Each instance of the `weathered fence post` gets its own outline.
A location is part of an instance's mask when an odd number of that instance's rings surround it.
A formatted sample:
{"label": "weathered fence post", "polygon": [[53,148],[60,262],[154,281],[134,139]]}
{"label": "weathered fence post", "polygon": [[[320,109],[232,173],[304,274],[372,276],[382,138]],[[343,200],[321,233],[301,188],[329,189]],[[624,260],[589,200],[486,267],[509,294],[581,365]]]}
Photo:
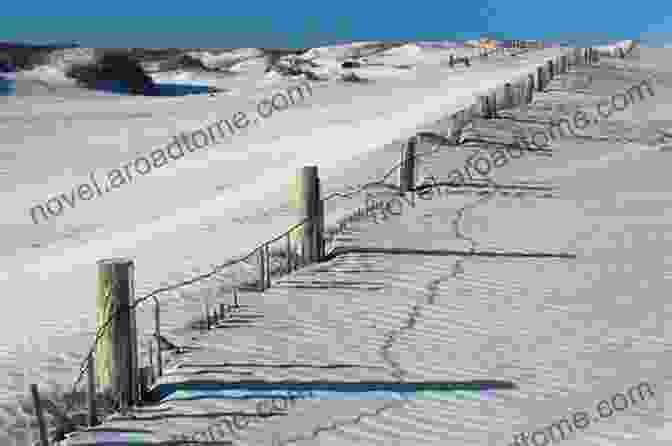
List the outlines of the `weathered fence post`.
{"label": "weathered fence post", "polygon": [[151,377],[152,382],[154,382],[156,374],[156,370],[154,366],[154,353],[153,349],[154,341],[150,337],[150,341],[148,343],[148,353],[149,365],[152,371],[152,379]]}
{"label": "weathered fence post", "polygon": [[260,291],[265,291],[265,284],[266,282],[265,275],[266,277],[265,270],[266,263],[265,258],[265,248],[264,250],[265,244],[258,248],[258,262],[259,266],[258,289]]}
{"label": "weathered fence post", "polygon": [[237,290],[234,286],[234,288],[232,288],[232,290],[233,306],[236,308],[240,307],[239,306]]}
{"label": "weathered fence post", "polygon": [[205,326],[207,330],[211,330],[211,322],[210,318],[208,302],[207,301],[207,297],[203,297],[202,302]]}
{"label": "weathered fence post", "polygon": [[38,388],[36,384],[31,384],[30,388],[34,405],[34,409],[37,419],[39,428],[40,438],[40,446],[49,446],[49,444],[44,416],[41,401],[39,395]]}
{"label": "weathered fence post", "polygon": [[292,267],[292,248],[291,241],[290,232],[288,232],[286,238],[286,251],[287,273],[291,273]]}
{"label": "weathered fence post", "polygon": [[89,427],[97,426],[98,422],[97,418],[96,395],[96,391],[95,374],[96,376],[95,362],[93,354],[90,354],[87,359],[88,363],[88,386],[87,390],[88,402],[88,423]]}
{"label": "weathered fence post", "polygon": [[506,82],[504,86],[504,103],[501,108],[505,109],[512,108],[513,106],[513,95],[511,83],[507,82]]}
{"label": "weathered fence post", "polygon": [[537,91],[539,92],[543,92],[544,86],[544,68],[543,66],[539,66],[538,68],[537,66]]}
{"label": "weathered fence post", "polygon": [[452,122],[450,130],[450,137],[451,143],[457,145],[459,141],[464,125],[464,109],[462,111],[455,113],[452,118]]}
{"label": "weathered fence post", "polygon": [[162,346],[160,341],[161,337],[160,324],[160,308],[158,299],[155,298],[155,334],[155,339],[157,347],[157,353],[156,351],[157,361],[157,377],[162,377]]}
{"label": "weathered fence post", "polygon": [[266,244],[265,247],[265,255],[267,263],[266,270],[266,285],[265,283],[266,289],[267,289],[271,287],[271,272],[272,274],[271,267],[271,261],[270,248],[268,244]]}
{"label": "weathered fence post", "polygon": [[317,166],[305,166],[302,168],[301,181],[302,198],[301,212],[302,219],[308,219],[303,225],[302,254],[304,264],[309,264],[321,260],[320,253],[321,229],[324,225],[320,213],[320,187]]}
{"label": "weathered fence post", "polygon": [[148,391],[151,386],[153,382],[153,372],[151,366],[144,366],[140,368],[141,397],[144,401],[148,395]]}
{"label": "weathered fence post", "polygon": [[497,91],[495,88],[491,93],[489,98],[490,112],[490,118],[493,119],[497,117]]}
{"label": "weathered fence post", "polygon": [[[119,398],[122,411],[139,400],[137,337],[135,310],[131,309],[134,293],[134,268],[133,261],[129,259],[107,259],[98,261],[97,311],[97,329],[103,332],[96,346],[96,372],[97,381],[104,393],[111,391],[114,396]],[[103,326],[110,319],[110,324],[102,331]]]}
{"label": "weathered fence post", "polygon": [[481,114],[482,117],[486,119],[489,118],[489,111],[488,96],[480,96],[479,99]]}
{"label": "weathered fence post", "polygon": [[317,183],[317,217],[316,242],[317,256],[316,261],[320,262],[324,259],[326,251],[324,236],[325,221],[324,204],[324,200],[322,200],[322,192],[321,183],[318,176]]}
{"label": "weathered fence post", "polygon": [[403,156],[399,173],[399,188],[401,193],[405,194],[413,189],[415,182],[414,174],[415,172],[415,162],[417,139],[416,137],[412,137],[407,140],[406,148],[403,153]]}

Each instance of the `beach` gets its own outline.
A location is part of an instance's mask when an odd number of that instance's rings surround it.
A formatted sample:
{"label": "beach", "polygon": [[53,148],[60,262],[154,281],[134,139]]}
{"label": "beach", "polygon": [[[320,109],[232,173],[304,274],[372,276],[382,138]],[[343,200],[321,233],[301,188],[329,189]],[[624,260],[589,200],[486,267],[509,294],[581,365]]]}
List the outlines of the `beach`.
{"label": "beach", "polygon": [[[140,296],[160,286],[185,280],[247,251],[273,234],[285,230],[297,221],[296,212],[289,208],[289,184],[300,166],[319,163],[326,193],[368,180],[398,161],[398,141],[470,102],[475,90],[499,83],[501,75],[492,65],[511,74],[524,71],[523,58],[504,57],[475,61],[471,68],[447,66],[448,52],[421,49],[409,44],[378,55],[381,64],[355,71],[376,81],[366,85],[336,81],[314,82],[310,99],[232,137],[230,142],[212,146],[207,152],[194,153],[94,200],[83,202],[45,223],[34,224],[29,209],[88,180],[90,172],[110,170],[152,150],[168,145],[173,136],[231,116],[238,111],[252,111],[259,101],[297,82],[264,73],[260,60],[243,60],[238,66],[241,76],[225,76],[218,85],[234,92],[226,95],[167,98],[126,97],[77,89],[58,76],[57,70],[43,68],[24,75],[30,80],[41,79],[56,87],[52,94],[41,93],[5,98],[0,118],[3,128],[2,156],[5,161],[0,186],[4,207],[2,286],[5,292],[24,296],[5,317],[3,365],[5,409],[10,426],[22,418],[16,400],[30,382],[39,382],[46,392],[71,383],[94,335],[95,265],[101,258],[133,256],[137,270],[136,294]],[[161,303],[170,310],[163,318],[166,332],[185,337],[184,326],[200,314],[202,293],[228,293],[227,285],[252,273],[244,267],[223,273],[217,279],[162,296]],[[346,47],[313,52],[326,59],[327,72],[353,52]],[[151,309],[138,314],[141,339],[151,332]],[[555,55],[560,50],[550,49],[547,54],[530,53],[531,62]],[[327,211],[335,217],[353,203],[348,203]],[[412,70],[389,67],[406,63],[417,65]],[[28,87],[18,78],[16,92]],[[17,330],[17,323],[30,325],[30,330]],[[478,50],[462,50],[462,54],[477,55]],[[390,97],[390,88],[399,93]]]}
{"label": "beach", "polygon": [[[381,224],[366,223],[337,238],[337,246],[516,251],[574,252],[577,260],[512,260],[371,254],[348,254],[280,280],[266,293],[245,293],[242,298],[265,316],[255,325],[221,333],[217,329],[196,341],[205,350],[187,355],[182,362],[250,361],[297,360],[327,363],[335,361],[385,365],[389,371],[373,373],[375,378],[507,378],[521,386],[517,394],[500,393],[494,403],[418,403],[390,408],[390,415],[363,417],[331,432],[317,434],[314,429],[330,420],[351,417],[363,402],[313,403],[290,416],[244,432],[237,444],[269,444],[272,429],[288,444],[294,435],[322,443],[382,444],[401,437],[404,444],[509,444],[513,434],[567,414],[567,403],[578,408],[646,379],[655,384],[661,403],[669,386],[663,361],[670,344],[663,327],[670,308],[664,301],[666,227],[664,153],[654,146],[656,129],[672,127],[665,115],[670,70],[657,63],[656,49],[643,51],[630,61],[602,59],[603,67],[579,68],[592,74],[591,95],[608,96],[655,70],[655,98],[637,104],[613,117],[636,143],[565,138],[552,144],[553,157],[529,154],[492,173],[498,184],[553,185],[557,197],[472,192],[415,201],[417,206]],[[357,72],[375,81],[368,84],[314,83],[311,98],[203,153],[196,152],[94,201],[82,203],[45,225],[33,224],[27,209],[82,182],[92,169],[110,169],[169,142],[172,135],[248,109],[289,84],[236,81],[237,94],[212,97],[70,99],[65,112],[62,98],[21,97],[0,115],[4,131],[3,158],[11,162],[1,180],[4,209],[2,285],[6,295],[21,296],[2,324],[5,350],[0,366],[7,378],[4,407],[7,432],[19,433],[22,414],[16,400],[31,382],[47,389],[70,383],[94,335],[95,261],[110,257],[132,257],[136,263],[138,297],[164,284],[185,280],[246,251],[298,221],[288,202],[289,182],[300,166],[318,164],[325,194],[378,178],[399,160],[399,145],[420,130],[441,129],[442,119],[474,103],[474,96],[527,73],[563,51],[558,48],[474,60],[472,67],[447,67],[445,53],[408,46],[378,56],[391,65],[413,62],[413,71],[375,66]],[[253,274],[252,269],[239,268],[207,282],[162,296],[164,332],[183,343],[193,342],[184,325],[199,314],[203,297],[220,302],[234,281]],[[642,414],[615,415],[608,444],[626,444],[626,432],[648,442],[662,441],[647,428],[664,426],[665,414],[661,407]],[[422,175],[442,178],[463,164],[474,148],[443,149],[420,164]],[[364,203],[361,199],[328,202],[325,218],[332,222]],[[564,443],[598,440],[606,434],[594,426]],[[563,104],[581,94],[538,93],[535,97]],[[150,310],[137,315],[142,339],[152,331]],[[192,419],[183,424],[169,422],[176,432],[202,427]],[[353,281],[339,291],[328,283]],[[593,126],[587,133],[600,136],[604,126]],[[300,376],[325,377],[306,370]],[[196,408],[213,409],[207,400]],[[629,66],[640,75],[623,74]],[[298,283],[325,285],[299,288]],[[278,378],[274,372],[255,376]],[[145,426],[158,428],[155,419]]]}

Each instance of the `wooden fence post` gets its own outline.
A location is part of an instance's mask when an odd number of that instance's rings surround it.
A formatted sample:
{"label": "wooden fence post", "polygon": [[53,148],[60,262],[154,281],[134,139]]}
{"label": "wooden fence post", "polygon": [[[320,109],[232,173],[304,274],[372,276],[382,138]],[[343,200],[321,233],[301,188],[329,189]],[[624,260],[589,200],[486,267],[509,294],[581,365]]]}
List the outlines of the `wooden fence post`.
{"label": "wooden fence post", "polygon": [[538,68],[537,66],[537,91],[539,92],[543,92],[544,88],[544,68],[543,66],[539,66]]}
{"label": "wooden fence post", "polygon": [[111,318],[111,322],[104,330],[96,346],[96,373],[97,381],[104,393],[111,391],[115,398],[119,398],[122,410],[139,401],[139,392],[136,319],[134,309],[129,308],[133,304],[134,288],[134,268],[133,261],[129,259],[106,259],[98,262],[97,308],[97,333]]}
{"label": "wooden fence post", "polygon": [[234,286],[232,289],[233,307],[238,308],[239,306],[238,295],[237,290]]}
{"label": "wooden fence post", "polygon": [[302,219],[309,219],[303,224],[304,232],[304,236],[302,242],[302,255],[304,264],[309,264],[321,260],[321,249],[320,249],[322,237],[321,231],[324,226],[321,211],[320,185],[317,166],[305,166],[302,168],[301,179],[303,196],[302,211]]}
{"label": "wooden fence post", "polygon": [[527,88],[526,103],[528,104],[532,103],[533,99],[534,87],[535,83],[535,79],[533,74],[528,74],[528,83]]}
{"label": "wooden fence post", "polygon": [[458,144],[459,140],[464,124],[463,115],[464,117],[464,110],[456,113],[452,116],[451,122],[450,135],[450,139],[452,144]]}
{"label": "wooden fence post", "polygon": [[265,283],[266,289],[267,289],[271,287],[271,276],[272,270],[271,265],[272,267],[271,261],[270,248],[268,244],[266,244],[265,247],[265,254],[267,263],[266,270],[266,285]]}
{"label": "wooden fence post", "polygon": [[496,89],[491,92],[489,99],[489,115],[491,119],[493,119],[498,116],[497,115],[497,93]]}
{"label": "wooden fence post", "polygon": [[481,114],[482,117],[486,119],[489,118],[489,105],[488,96],[480,96],[479,99]]}
{"label": "wooden fence post", "polygon": [[96,389],[95,374],[96,376],[95,362],[93,354],[90,354],[87,359],[88,363],[88,396],[88,423],[89,427],[97,426],[98,422],[97,418],[96,395]]}
{"label": "wooden fence post", "polygon": [[317,181],[317,204],[316,202],[317,209],[316,211],[317,215],[316,242],[317,256],[316,261],[320,262],[324,259],[326,252],[325,240],[324,235],[325,224],[324,201],[322,198],[322,189],[320,180],[318,176]]}
{"label": "wooden fence post", "polygon": [[290,233],[288,232],[286,236],[286,264],[287,274],[291,273],[292,259],[292,250]]}
{"label": "wooden fence post", "polygon": [[207,330],[211,330],[211,322],[210,318],[208,302],[207,301],[207,297],[203,297],[202,299],[202,303],[204,318],[205,325]]}
{"label": "wooden fence post", "polygon": [[40,446],[49,446],[49,444],[44,416],[41,401],[39,395],[38,388],[36,384],[31,384],[30,388],[34,405],[35,414],[37,418],[39,428],[40,438]]}
{"label": "wooden fence post", "polygon": [[514,107],[513,106],[513,95],[511,83],[507,82],[504,85],[504,102],[502,106],[503,110],[505,107],[506,109]]}
{"label": "wooden fence post", "polygon": [[160,307],[158,299],[155,299],[155,339],[157,347],[157,353],[156,351],[157,361],[157,377],[162,377],[162,345],[160,341],[161,334],[160,325]]}
{"label": "wooden fence post", "polygon": [[259,267],[258,286],[259,291],[264,291],[266,282],[265,277],[266,276],[265,271],[266,262],[265,259],[265,248],[264,250],[265,245],[262,245],[258,250],[258,263]]}
{"label": "wooden fence post", "polygon": [[525,86],[526,80],[524,79],[519,81],[518,81],[515,86],[516,91],[515,100],[515,106],[518,106],[524,103],[525,103],[526,95]]}
{"label": "wooden fence post", "polygon": [[149,365],[152,371],[152,381],[153,383],[156,375],[156,370],[154,366],[154,353],[153,348],[154,342],[152,338],[151,337],[148,343],[148,353]]}
{"label": "wooden fence post", "polygon": [[151,366],[144,366],[140,368],[141,397],[144,402],[148,394],[148,391],[153,383],[153,371]]}
{"label": "wooden fence post", "polygon": [[412,137],[407,140],[406,149],[403,153],[403,156],[399,173],[399,184],[400,192],[405,194],[413,189],[415,182],[414,174],[415,170],[415,162],[417,139],[416,137]]}

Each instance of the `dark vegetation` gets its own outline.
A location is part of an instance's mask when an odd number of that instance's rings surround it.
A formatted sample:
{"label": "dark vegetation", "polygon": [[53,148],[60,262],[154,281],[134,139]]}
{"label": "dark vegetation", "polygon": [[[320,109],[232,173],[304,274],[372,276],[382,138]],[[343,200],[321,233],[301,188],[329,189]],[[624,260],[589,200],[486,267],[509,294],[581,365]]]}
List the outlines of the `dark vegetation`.
{"label": "dark vegetation", "polygon": [[[146,50],[106,50],[97,55],[95,62],[86,64],[77,64],[72,66],[67,70],[66,75],[71,78],[76,79],[79,85],[92,89],[112,91],[117,93],[150,96],[181,96],[193,94],[215,94],[224,90],[209,86],[170,84],[165,83],[157,84],[146,72],[141,64],[142,60],[138,54]],[[202,64],[199,60],[185,54],[181,54],[173,59],[174,67],[170,69],[189,67],[199,70],[213,71]],[[166,54],[171,54],[174,50],[151,50],[155,53],[150,55],[159,59],[159,64],[165,66],[161,58]]]}
{"label": "dark vegetation", "polygon": [[285,76],[297,76],[304,75],[308,80],[317,81],[324,80],[308,68],[316,68],[321,66],[311,60],[298,57],[288,59],[281,59],[286,56],[298,56],[309,50],[305,49],[287,50],[283,49],[262,49],[266,58],[267,63],[265,71],[267,73],[273,71],[277,72]]}
{"label": "dark vegetation", "polygon": [[131,94],[144,94],[151,93],[155,88],[153,81],[145,72],[142,68],[137,58],[128,52],[115,50],[106,52],[101,56],[93,64],[74,65],[67,69],[66,76],[76,79],[79,84],[88,88],[104,88],[109,86],[122,84]]}
{"label": "dark vegetation", "polygon": [[153,62],[158,62],[158,71],[188,70],[207,71],[217,71],[217,69],[213,69],[206,66],[198,59],[186,54],[179,54],[173,56],[153,59],[151,58],[143,58],[142,63]]}
{"label": "dark vegetation", "polygon": [[262,49],[262,51],[267,58],[269,66],[274,66],[283,56],[293,55],[297,56],[309,50],[307,49]]}
{"label": "dark vegetation", "polygon": [[47,63],[48,57],[51,52],[58,50],[73,48],[77,48],[79,45],[72,44],[34,45],[28,44],[0,42],[0,64],[4,63],[13,66],[18,70],[32,69],[36,66]]}

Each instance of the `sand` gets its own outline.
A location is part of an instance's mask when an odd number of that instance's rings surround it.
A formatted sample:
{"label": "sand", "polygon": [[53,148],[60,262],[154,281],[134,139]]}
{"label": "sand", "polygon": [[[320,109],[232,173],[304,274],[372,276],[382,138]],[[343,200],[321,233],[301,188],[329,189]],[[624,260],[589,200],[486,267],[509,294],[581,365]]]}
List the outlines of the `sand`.
{"label": "sand", "polygon": [[[4,294],[21,296],[2,326],[6,345],[8,422],[16,421],[14,397],[31,381],[46,386],[69,382],[92,337],[95,261],[103,257],[130,256],[137,261],[138,296],[164,284],[183,280],[247,250],[296,221],[295,214],[286,207],[288,178],[302,165],[317,163],[327,193],[381,175],[399,159],[399,142],[472,102],[474,94],[524,74],[561,49],[554,49],[475,64],[469,70],[441,65],[435,49],[412,70],[365,71],[375,82],[363,86],[333,82],[317,87],[309,101],[271,119],[212,151],[177,162],[110,194],[76,207],[46,226],[32,225],[27,207],[80,183],[92,169],[111,169],[165,143],[173,134],[254,106],[255,101],[284,86],[281,82],[237,81],[230,96],[163,99],[89,98],[69,100],[67,112],[51,98],[23,98],[1,114],[8,133],[2,152],[15,163],[2,181],[4,212]],[[663,291],[644,266],[628,260],[628,236],[612,249],[608,243],[625,227],[623,216],[601,220],[576,205],[593,206],[630,174],[626,167],[644,157],[649,188],[631,190],[630,197],[665,191],[663,165],[651,150],[567,141],[552,160],[527,158],[511,165],[512,179],[541,179],[559,184],[566,201],[494,199],[475,210],[470,234],[485,246],[571,250],[591,259],[579,267],[567,261],[498,265],[475,262],[458,291],[451,284],[439,285],[432,299],[450,302],[457,296],[468,296],[453,309],[434,303],[425,330],[403,339],[395,360],[418,376],[470,376],[497,373],[520,379],[524,370],[531,374],[522,399],[568,388],[585,396],[586,402],[608,396],[620,385],[637,384],[633,369],[585,394],[591,379],[574,382],[566,375],[589,364],[571,365],[583,320],[566,316],[597,311],[585,307],[586,296],[565,300],[578,292],[609,296],[608,286],[618,282],[621,291],[643,283],[626,279],[625,272],[648,278],[647,286]],[[454,260],[353,256],[323,267],[337,270],[352,261],[353,270],[383,269],[365,280],[386,286],[385,291],[365,292],[354,285],[340,295],[332,289],[299,291],[291,283],[250,299],[266,316],[262,330],[250,327],[211,342],[229,360],[280,359],[290,357],[319,360],[379,361],[380,344],[404,323],[415,302],[424,301],[428,282],[456,274]],[[465,444],[509,443],[514,429],[550,423],[553,414],[565,415],[561,402],[548,403],[546,412],[514,403],[499,410],[497,423],[482,414],[494,410],[475,402],[468,413],[433,403],[399,411],[385,427],[354,425],[336,433],[320,434],[320,441],[387,444],[399,435],[409,444],[444,443],[447,439]],[[404,223],[390,223],[388,232],[370,228],[353,242],[364,244],[383,242],[396,246],[470,246],[452,233],[451,215],[474,198],[465,197],[431,203],[404,216]],[[650,366],[658,366],[666,347],[661,321],[665,311],[652,290],[638,294],[646,303],[634,313],[620,294],[613,296],[634,318],[606,318],[623,326],[622,337],[633,335],[634,321],[645,320],[650,328],[640,344],[651,349]],[[232,279],[223,277],[166,297],[165,332],[177,336],[187,320],[197,314],[205,291],[225,287]],[[556,354],[530,361],[533,335],[546,341],[559,333],[552,328],[562,323],[563,340],[546,348]],[[557,310],[529,327],[524,344],[510,342],[522,331],[512,321],[531,319],[542,306]],[[318,409],[313,425],[351,415],[358,404]],[[498,337],[509,342],[500,362],[481,362],[479,353]],[[465,333],[464,324],[443,333],[446,323],[460,319],[469,321],[479,337],[471,344],[450,346]],[[16,335],[18,322],[32,326],[27,353],[22,353],[23,339]],[[460,165],[460,159],[449,153],[443,163],[436,163],[437,175]],[[270,441],[268,428],[260,428],[245,437],[245,442]],[[358,204],[347,200],[328,209],[328,220]],[[305,415],[293,417],[295,434],[310,432]],[[585,333],[598,348],[608,348],[596,337],[606,322]],[[637,241],[644,242],[661,228],[638,228]],[[618,364],[616,355],[607,355],[600,377]],[[609,228],[591,244],[592,224]],[[521,305],[522,315],[504,316],[514,300]],[[143,335],[151,329],[148,313],[139,315]],[[662,255],[664,249],[655,237],[646,247]],[[17,372],[17,363],[31,367],[27,380]],[[596,187],[595,175],[602,175],[612,186]],[[533,372],[537,360],[552,379]],[[501,317],[491,322],[482,318],[485,310]],[[395,54],[395,64],[414,58]],[[306,270],[304,280],[314,281],[316,273]],[[293,432],[283,425],[279,428],[287,438]],[[488,333],[492,323],[502,332]],[[618,161],[622,167],[618,173],[611,168]],[[602,272],[611,261],[619,265]],[[464,430],[478,419],[479,427]],[[556,230],[558,220],[567,221]]]}

